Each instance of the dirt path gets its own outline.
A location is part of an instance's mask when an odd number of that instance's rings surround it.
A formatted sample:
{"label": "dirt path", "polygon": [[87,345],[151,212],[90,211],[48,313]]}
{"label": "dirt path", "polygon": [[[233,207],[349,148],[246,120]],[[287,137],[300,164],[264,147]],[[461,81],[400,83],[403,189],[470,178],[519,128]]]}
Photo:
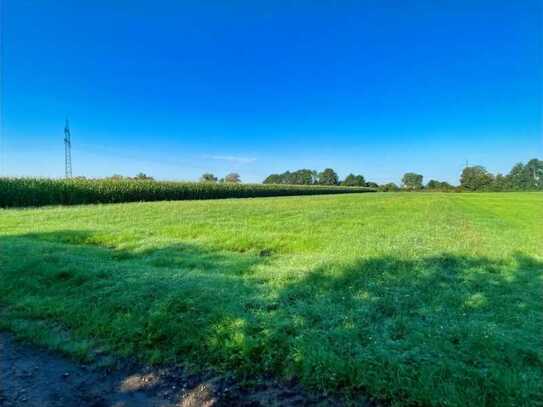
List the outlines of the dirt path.
{"label": "dirt path", "polygon": [[[320,396],[309,395],[303,392],[297,384],[284,385],[271,381],[250,390],[244,389],[231,380],[221,377],[191,375],[178,368],[155,368],[124,365],[114,369],[106,369],[96,366],[79,364],[63,357],[32,346],[19,343],[10,335],[0,332],[0,407],[25,406],[54,407],[59,406],[95,407],[110,406],[120,407],[141,406],[268,406],[341,405],[342,403]],[[360,405],[371,405],[362,400]]]}

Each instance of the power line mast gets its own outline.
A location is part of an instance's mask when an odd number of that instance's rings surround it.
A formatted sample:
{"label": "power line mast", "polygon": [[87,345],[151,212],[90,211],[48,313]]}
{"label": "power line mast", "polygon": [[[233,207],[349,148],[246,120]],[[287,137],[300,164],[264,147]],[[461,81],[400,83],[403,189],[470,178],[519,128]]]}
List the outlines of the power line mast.
{"label": "power line mast", "polygon": [[71,136],[68,119],[66,119],[65,127],[64,132],[65,138],[64,136],[65,152],[65,178],[70,179],[68,178],[72,178],[72,172],[71,149]]}

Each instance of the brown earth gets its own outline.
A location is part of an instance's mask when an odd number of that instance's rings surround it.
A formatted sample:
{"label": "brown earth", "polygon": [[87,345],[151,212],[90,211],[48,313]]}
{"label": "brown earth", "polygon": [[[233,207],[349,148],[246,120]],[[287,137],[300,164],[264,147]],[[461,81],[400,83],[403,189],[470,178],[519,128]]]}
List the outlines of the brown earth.
{"label": "brown earth", "polygon": [[[241,386],[233,379],[215,375],[191,374],[179,367],[150,367],[124,361],[119,363],[113,368],[105,368],[96,363],[92,364],[81,364],[61,356],[33,346],[16,341],[12,335],[0,332],[0,406],[5,407],[23,406],[50,407],[57,406],[98,407],[113,406],[117,407],[146,406],[182,406],[186,407],[201,406],[336,406],[346,404],[338,399],[319,395],[308,394],[296,383],[279,383],[273,380],[264,380],[263,383],[249,388]],[[362,399],[353,404],[367,406],[376,404]]]}

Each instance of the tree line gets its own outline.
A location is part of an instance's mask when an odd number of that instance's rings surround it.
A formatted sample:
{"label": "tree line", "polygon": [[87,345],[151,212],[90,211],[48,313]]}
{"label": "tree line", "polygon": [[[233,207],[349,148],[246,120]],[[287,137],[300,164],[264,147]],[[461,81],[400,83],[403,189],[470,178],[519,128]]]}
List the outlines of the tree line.
{"label": "tree line", "polygon": [[495,175],[489,172],[483,166],[478,166],[466,167],[463,171],[460,178],[460,184],[463,189],[474,191],[530,191],[543,190],[543,160],[535,159],[530,160],[525,164],[521,162],[514,165],[510,172],[506,175],[499,173]]}
{"label": "tree line", "polygon": [[326,168],[321,173],[314,170],[306,169],[302,169],[291,172],[287,171],[281,174],[271,174],[262,182],[265,184],[283,184],[306,185],[332,185],[355,186],[368,186],[367,183],[362,175],[349,174],[344,180],[340,180],[336,172],[330,168]]}
{"label": "tree line", "polygon": [[478,165],[465,167],[460,176],[459,185],[455,186],[447,182],[431,179],[425,185],[423,175],[412,172],[404,173],[400,186],[394,183],[379,184],[366,181],[363,175],[348,174],[342,181],[333,169],[328,168],[320,172],[308,169],[304,169],[269,175],[262,183],[267,184],[314,185],[328,185],[359,186],[375,188],[383,192],[404,190],[409,191],[521,191],[530,191],[543,190],[543,160],[533,158],[526,163],[517,163],[506,175],[499,173],[495,175],[486,170],[483,166]]}
{"label": "tree line", "polygon": [[[479,165],[465,167],[460,176],[459,185],[453,185],[447,182],[431,179],[424,185],[424,175],[412,172],[408,172],[403,175],[400,186],[392,182],[383,184],[367,181],[363,175],[351,173],[341,180],[336,171],[331,168],[327,168],[320,172],[308,169],[303,169],[270,175],[262,182],[266,184],[346,186],[374,188],[384,192],[395,191],[491,191],[532,191],[543,190],[543,160],[533,158],[525,164],[521,162],[514,165],[512,169],[506,174],[498,173],[494,175]],[[240,175],[236,173],[230,173],[220,179],[211,173],[204,173],[200,178],[200,182],[217,183],[241,183]],[[116,180],[153,180],[153,177],[140,173],[133,177],[128,177],[115,174],[107,179]]]}

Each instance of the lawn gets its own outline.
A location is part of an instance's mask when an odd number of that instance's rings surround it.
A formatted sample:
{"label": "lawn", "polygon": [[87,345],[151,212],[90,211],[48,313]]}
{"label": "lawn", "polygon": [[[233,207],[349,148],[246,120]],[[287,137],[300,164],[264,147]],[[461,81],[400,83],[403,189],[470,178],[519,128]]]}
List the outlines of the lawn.
{"label": "lawn", "polygon": [[235,372],[242,378],[250,379],[268,374],[301,380],[308,388],[341,393],[354,398],[363,393],[401,405],[543,405],[543,193],[442,194],[438,193],[378,193],[374,194],[142,203],[0,210],[0,327],[83,358],[99,347],[117,355],[135,355],[149,362],[187,362],[193,367]]}

